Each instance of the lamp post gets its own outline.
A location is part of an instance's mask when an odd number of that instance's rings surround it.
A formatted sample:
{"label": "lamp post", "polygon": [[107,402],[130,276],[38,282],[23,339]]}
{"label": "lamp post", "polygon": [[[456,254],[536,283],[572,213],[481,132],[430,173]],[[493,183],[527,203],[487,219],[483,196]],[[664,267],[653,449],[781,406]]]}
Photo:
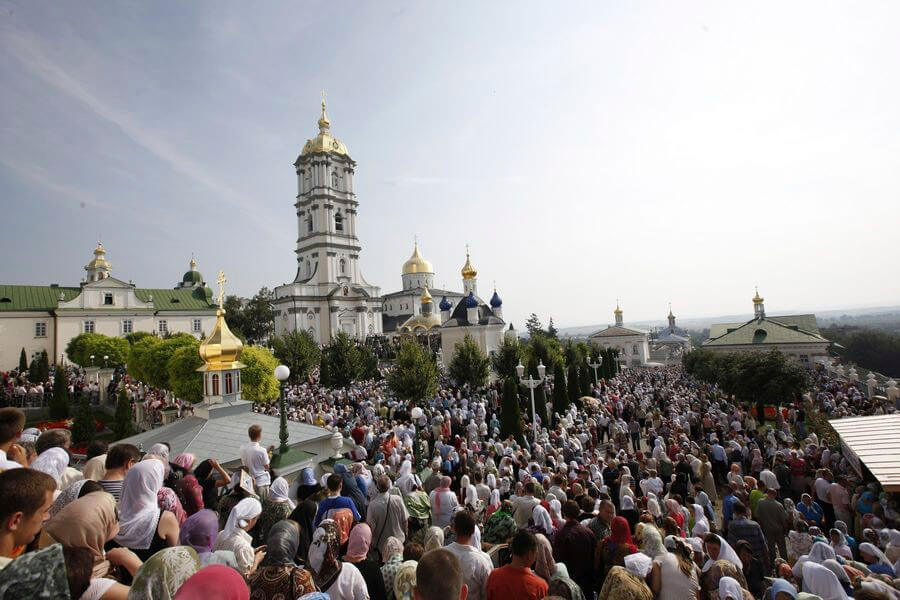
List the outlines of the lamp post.
{"label": "lamp post", "polygon": [[90,358],[90,364],[92,368],[94,365],[94,363],[95,355],[91,354],[89,358]]}
{"label": "lamp post", "polygon": [[280,440],[279,453],[284,454],[288,452],[288,433],[285,400],[285,383],[290,375],[290,371],[288,367],[284,365],[280,365],[275,368],[274,373],[275,378],[279,381],[280,387],[280,429],[279,436]]}
{"label": "lamp post", "polygon": [[107,362],[109,358],[108,355],[104,355],[103,358],[104,364],[104,368],[108,367],[107,366]]}
{"label": "lamp post", "polygon": [[536,443],[538,434],[537,425],[537,416],[535,410],[534,390],[544,382],[546,368],[541,361],[537,367],[538,373],[538,379],[536,380],[529,374],[528,379],[524,378],[525,367],[521,363],[515,367],[520,383],[530,389],[532,421],[532,425],[534,442]]}
{"label": "lamp post", "polygon": [[599,385],[599,380],[597,374],[597,369],[601,367],[603,362],[603,357],[600,355],[598,355],[596,363],[589,363],[588,366],[592,368],[594,372],[595,380],[595,385]]}

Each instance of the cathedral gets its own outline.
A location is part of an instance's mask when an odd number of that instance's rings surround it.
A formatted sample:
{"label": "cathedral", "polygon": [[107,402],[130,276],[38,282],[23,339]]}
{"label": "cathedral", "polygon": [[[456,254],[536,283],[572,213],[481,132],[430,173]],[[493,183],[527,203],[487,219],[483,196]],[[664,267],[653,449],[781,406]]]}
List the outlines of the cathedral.
{"label": "cathedral", "polygon": [[357,210],[359,203],[354,192],[353,179],[356,165],[344,144],[332,135],[323,99],[317,137],[307,141],[294,164],[298,186],[295,205],[298,227],[298,237],[296,247],[297,271],[293,281],[275,288],[273,304],[276,334],[281,335],[291,331],[306,330],[321,344],[325,344],[341,330],[357,340],[382,333],[382,301],[379,288],[368,283],[362,275],[359,263],[361,245],[357,233]]}

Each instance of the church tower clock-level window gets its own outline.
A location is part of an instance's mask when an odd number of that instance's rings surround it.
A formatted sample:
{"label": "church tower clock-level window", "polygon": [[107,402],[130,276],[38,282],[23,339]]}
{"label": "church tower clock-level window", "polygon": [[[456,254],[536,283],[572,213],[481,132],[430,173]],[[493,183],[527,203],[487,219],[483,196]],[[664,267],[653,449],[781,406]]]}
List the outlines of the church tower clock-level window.
{"label": "church tower clock-level window", "polygon": [[338,231],[342,232],[344,228],[343,227],[343,217],[341,213],[337,212],[334,217],[335,221],[335,230]]}

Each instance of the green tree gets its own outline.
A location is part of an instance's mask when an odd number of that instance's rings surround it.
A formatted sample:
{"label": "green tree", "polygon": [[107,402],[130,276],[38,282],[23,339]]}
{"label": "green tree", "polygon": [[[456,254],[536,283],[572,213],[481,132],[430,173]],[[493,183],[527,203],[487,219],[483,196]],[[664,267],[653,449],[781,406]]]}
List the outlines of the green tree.
{"label": "green tree", "polygon": [[30,383],[36,384],[40,382],[40,368],[38,356],[32,359],[31,363],[28,368],[28,376],[27,378]]}
{"label": "green tree", "polygon": [[406,340],[401,343],[393,368],[387,373],[386,379],[388,386],[401,400],[409,400],[420,401],[433,395],[437,389],[437,380],[438,372],[434,357],[429,355],[419,344],[412,340]]}
{"label": "green tree", "polygon": [[123,387],[118,393],[113,424],[113,432],[116,439],[118,440],[129,437],[135,433],[135,429],[131,403],[127,396],[125,389]]}
{"label": "green tree", "polygon": [[144,331],[137,331],[126,335],[125,340],[131,345],[146,337],[154,335],[152,333]]}
{"label": "green tree", "polygon": [[243,341],[248,341],[245,308],[245,301],[236,295],[226,296],[223,307],[227,316],[228,324],[231,331]]}
{"label": "green tree", "polygon": [[581,388],[577,364],[573,364],[569,366],[567,374],[567,387],[569,403],[580,407]]}
{"label": "green tree", "polygon": [[553,372],[553,387],[552,391],[553,413],[560,415],[564,414],[568,407],[569,399],[564,370],[561,363],[556,363]]}
{"label": "green tree", "polygon": [[267,287],[263,287],[247,302],[243,309],[242,330],[250,344],[259,344],[267,342],[272,336],[274,332],[274,313],[271,305],[274,295]]}
{"label": "green tree", "polygon": [[547,336],[553,339],[558,339],[558,331],[554,324],[552,316],[551,316],[548,323],[547,332]]}
{"label": "green tree", "polygon": [[522,359],[521,350],[521,346],[518,339],[504,337],[497,351],[491,358],[492,366],[494,371],[500,379],[516,378],[516,367]]}
{"label": "green tree", "polygon": [[359,350],[353,340],[341,330],[321,352],[319,382],[328,388],[339,388],[346,387],[354,381],[360,378],[361,372],[361,359]]}
{"label": "green tree", "polygon": [[248,366],[241,371],[242,393],[242,399],[256,402],[263,403],[278,400],[280,391],[278,382],[274,376],[274,368],[279,365],[277,360],[268,349],[258,346],[245,346],[240,358],[241,362]]}
{"label": "green tree", "polygon": [[482,387],[488,379],[490,368],[490,361],[471,336],[466,334],[462,342],[456,345],[449,366],[449,375],[460,385],[468,385],[473,388]]}
{"label": "green tree", "polygon": [[523,352],[527,358],[535,358],[536,363],[541,362],[544,364],[548,371],[552,372],[556,363],[562,363],[564,359],[563,354],[563,349],[558,340],[541,335],[530,339],[523,349]]}
{"label": "green tree", "polygon": [[76,444],[86,444],[92,441],[96,434],[96,425],[89,401],[87,395],[82,395],[77,406],[74,419],[71,430],[73,442]]}
{"label": "green tree", "polygon": [[[187,333],[178,333],[162,340],[157,344],[152,344],[145,358],[145,363],[143,367],[145,377],[144,381],[150,385],[161,389],[172,390],[172,383],[169,377],[169,360],[180,347],[191,347],[196,353],[199,345],[197,339]],[[151,338],[146,338],[135,345],[139,346]]]}
{"label": "green tree", "polygon": [[372,349],[367,347],[360,347],[359,350],[360,375],[362,379],[367,380],[379,381],[383,378],[379,369],[379,363],[378,358]]}
{"label": "green tree", "polygon": [[291,370],[290,380],[294,382],[304,381],[319,362],[321,357],[321,351],[316,341],[308,331],[302,330],[289,332],[281,336],[276,336],[271,339],[274,356]]}
{"label": "green tree", "polygon": [[525,326],[531,338],[542,335],[546,333],[543,329],[542,325],[540,320],[535,313],[531,313],[531,314],[526,321]]}
{"label": "green tree", "polygon": [[151,357],[155,349],[163,344],[163,340],[155,336],[147,336],[136,341],[130,348],[127,362],[129,375],[135,380],[143,382],[149,382],[151,368]]}
{"label": "green tree", "polygon": [[[95,366],[118,367],[123,366],[127,361],[131,346],[125,338],[112,337],[94,333],[83,333],[71,339],[66,347],[66,353],[71,361],[83,367]],[[104,362],[104,356],[108,357]]]}
{"label": "green tree", "polygon": [[578,378],[581,396],[591,396],[592,375],[586,362],[582,362],[578,369]]}
{"label": "green tree", "polygon": [[22,347],[19,360],[18,370],[20,373],[24,372],[28,369],[28,365],[27,356],[24,347]]}
{"label": "green tree", "polygon": [[523,434],[523,422],[521,412],[519,406],[517,383],[511,378],[506,378],[503,385],[503,392],[500,410],[500,435],[504,439],[511,435],[518,440],[522,438]]}
{"label": "green tree", "polygon": [[176,348],[169,358],[167,364],[168,378],[171,390],[175,396],[185,401],[197,403],[203,399],[203,375],[196,370],[205,363],[199,354],[199,341],[195,340],[195,344],[185,344]]}
{"label": "green tree", "polygon": [[53,393],[49,408],[50,417],[55,420],[66,419],[69,415],[69,406],[68,383],[63,365],[58,365],[55,370],[53,388]]}

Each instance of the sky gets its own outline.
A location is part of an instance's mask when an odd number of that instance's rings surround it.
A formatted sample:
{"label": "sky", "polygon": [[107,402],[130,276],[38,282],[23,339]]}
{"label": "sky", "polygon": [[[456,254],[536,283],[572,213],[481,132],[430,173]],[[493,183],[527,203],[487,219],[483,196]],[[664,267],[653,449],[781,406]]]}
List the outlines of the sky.
{"label": "sky", "polygon": [[326,90],[332,133],[345,143],[357,165],[355,178],[363,276],[386,293],[400,289],[400,271],[417,235],[422,254],[436,266],[435,284],[459,290],[467,243],[486,299],[494,283],[504,300],[504,316],[521,330],[530,312],[561,327],[611,322],[617,298],[628,320],[664,319],[671,301],[676,316],[693,317],[752,312],[751,298],[758,284],[768,311],[852,308],[900,304],[897,228],[900,218],[900,4],[893,2],[428,2],[34,1],[0,0],[0,202],[4,215],[0,283],[77,285],[98,238],[107,249],[113,275],[143,287],[174,287],[194,254],[208,282],[224,269],[231,293],[246,295],[290,281],[296,273],[295,158],[316,129],[321,91]]}

